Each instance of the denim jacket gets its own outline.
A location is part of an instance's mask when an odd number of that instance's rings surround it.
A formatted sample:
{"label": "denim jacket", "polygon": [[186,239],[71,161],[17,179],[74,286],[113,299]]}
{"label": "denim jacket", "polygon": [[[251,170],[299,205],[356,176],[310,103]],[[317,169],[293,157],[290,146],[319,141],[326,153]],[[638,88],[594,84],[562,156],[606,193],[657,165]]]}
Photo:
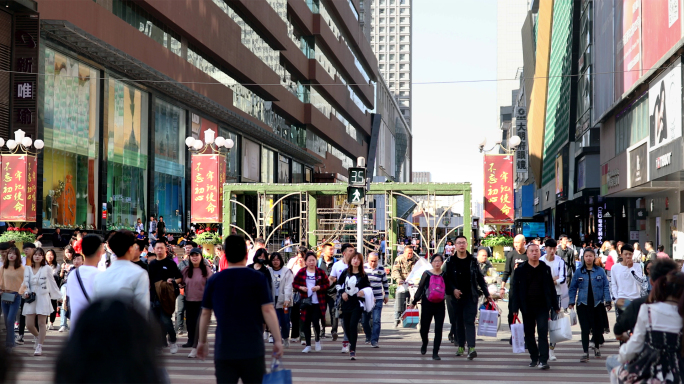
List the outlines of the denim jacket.
{"label": "denim jacket", "polygon": [[[588,282],[589,274],[583,265],[573,276],[569,289],[569,304],[573,305],[577,303],[587,305],[588,301]],[[602,303],[610,303],[611,301],[609,286],[609,282],[604,269],[594,266],[591,275],[591,281],[594,298],[594,304],[597,306]]]}

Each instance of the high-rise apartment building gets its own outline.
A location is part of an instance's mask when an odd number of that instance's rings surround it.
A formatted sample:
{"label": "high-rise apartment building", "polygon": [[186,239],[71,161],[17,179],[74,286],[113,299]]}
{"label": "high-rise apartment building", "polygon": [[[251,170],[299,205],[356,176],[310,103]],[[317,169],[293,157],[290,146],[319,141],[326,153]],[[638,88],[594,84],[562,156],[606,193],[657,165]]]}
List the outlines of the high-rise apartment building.
{"label": "high-rise apartment building", "polygon": [[395,96],[404,117],[410,126],[412,105],[411,101],[412,81],[412,0],[371,0],[371,44],[378,60],[379,70],[390,90]]}
{"label": "high-rise apartment building", "polygon": [[412,181],[418,183],[428,183],[432,181],[431,174],[431,172],[413,172],[412,175]]}
{"label": "high-rise apartment building", "polygon": [[[526,18],[529,7],[529,0],[499,0],[497,3],[497,79],[501,79],[497,82],[497,111],[498,117],[497,126],[500,127],[502,122],[506,120],[502,114],[506,114],[504,110],[502,113],[501,107],[508,107],[512,106],[512,91],[518,89],[519,85],[519,80],[502,80],[505,79],[516,79],[516,78],[523,66],[522,38],[520,32],[520,28]],[[510,115],[507,120],[510,120]]]}

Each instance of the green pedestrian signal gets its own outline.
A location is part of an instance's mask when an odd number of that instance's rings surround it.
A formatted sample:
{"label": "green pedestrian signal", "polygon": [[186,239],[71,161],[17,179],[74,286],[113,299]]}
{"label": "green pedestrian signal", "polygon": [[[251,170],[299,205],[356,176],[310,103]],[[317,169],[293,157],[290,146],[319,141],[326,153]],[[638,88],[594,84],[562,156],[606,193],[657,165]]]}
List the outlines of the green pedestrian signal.
{"label": "green pedestrian signal", "polygon": [[365,192],[365,187],[357,187],[349,186],[347,189],[347,200],[349,204],[355,205],[359,205],[364,204]]}

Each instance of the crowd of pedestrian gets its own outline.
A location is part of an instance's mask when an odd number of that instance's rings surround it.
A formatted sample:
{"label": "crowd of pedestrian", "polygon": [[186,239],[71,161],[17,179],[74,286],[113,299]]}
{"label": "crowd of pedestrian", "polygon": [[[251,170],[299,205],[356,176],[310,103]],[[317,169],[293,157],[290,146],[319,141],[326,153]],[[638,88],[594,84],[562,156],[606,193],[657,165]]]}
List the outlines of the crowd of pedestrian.
{"label": "crowd of pedestrian", "polygon": [[[523,235],[517,235],[507,256],[500,284],[485,247],[472,254],[464,235],[448,241],[444,254],[432,254],[419,274],[413,273],[417,265],[426,263],[410,244],[386,267],[380,245],[363,255],[350,243],[341,244],[338,258],[335,243],[325,242],[317,251],[282,243],[295,250],[287,260],[280,252],[269,252],[263,239],[247,240],[236,235],[226,236],[224,243],[216,248],[217,260],[211,263],[191,240],[185,239],[178,257],[166,236],[157,236],[151,252],[140,221],[136,233],[124,230],[113,231],[105,239],[93,234],[79,234],[74,244],[66,246],[62,263],[58,263],[55,252],[24,243],[23,252],[11,245],[0,244],[3,323],[7,331],[5,352],[11,354],[15,345],[23,343],[24,326],[34,337],[35,355],[40,357],[47,332],[60,316],[60,332],[70,332],[66,346],[59,356],[55,382],[93,381],[99,372],[69,372],[72,360],[80,356],[97,368],[103,365],[96,360],[110,358],[106,350],[85,356],[94,346],[111,345],[118,352],[140,357],[136,364],[113,374],[122,381],[169,381],[158,356],[187,349],[189,358],[208,358],[208,326],[215,317],[216,333],[213,355],[217,382],[260,382],[265,372],[265,346],[271,342],[273,355],[278,359],[286,350],[300,344],[304,354],[321,352],[324,338],[340,343],[342,353],[357,361],[360,336],[373,348],[381,348],[381,314],[390,297],[390,279],[395,283],[394,326],[401,326],[408,311],[420,306],[420,354],[427,354],[433,324],[432,360],[443,359],[442,330],[448,313],[450,325],[448,340],[453,343],[456,358],[477,359],[476,342],[477,316],[482,305],[493,307],[495,298],[509,296],[509,325],[521,318],[525,345],[532,368],[548,370],[558,348],[574,348],[570,345],[549,341],[549,324],[566,315],[577,318],[581,331],[581,364],[599,357],[611,327],[607,314],[615,307],[616,321],[611,328],[622,345],[618,355],[606,358],[606,367],[620,383],[635,377],[653,378],[665,383],[681,383],[684,366],[682,344],[684,305],[684,273],[671,257],[660,257],[648,242],[643,253],[638,245],[609,241],[598,248],[592,244],[577,249],[566,235],[553,239],[527,241]],[[93,321],[107,325],[108,332],[100,332]],[[178,337],[187,332],[187,342],[179,346]],[[155,222],[151,233],[158,233],[162,220]],[[126,358],[119,356],[111,362],[125,365]],[[128,333],[115,340],[110,331]],[[130,344],[140,344],[140,349],[133,351]],[[102,367],[102,372],[113,372],[112,367]],[[340,326],[345,334],[338,342]]]}

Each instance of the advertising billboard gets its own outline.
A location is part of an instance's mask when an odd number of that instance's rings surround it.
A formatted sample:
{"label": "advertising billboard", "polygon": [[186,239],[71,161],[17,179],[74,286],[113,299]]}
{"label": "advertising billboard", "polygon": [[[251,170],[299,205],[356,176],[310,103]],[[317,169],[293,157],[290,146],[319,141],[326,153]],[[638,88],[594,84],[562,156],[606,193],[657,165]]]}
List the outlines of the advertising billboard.
{"label": "advertising billboard", "polygon": [[641,17],[641,0],[616,0],[615,7],[615,94],[616,100],[620,99],[623,93],[633,86],[640,77],[642,68],[642,61],[641,48],[642,44]]}
{"label": "advertising billboard", "polygon": [[645,44],[643,44],[643,70],[645,72],[652,68],[682,37],[682,28],[681,24],[682,10],[679,0],[657,1],[642,1],[642,37]]}
{"label": "advertising billboard", "polygon": [[615,60],[614,16],[613,16],[615,0],[602,0],[593,3],[594,19],[593,35],[594,39],[594,47],[591,52],[594,57],[593,92],[593,102],[592,125],[596,124],[601,116],[613,105],[615,98],[614,94]]}
{"label": "advertising billboard", "polygon": [[682,136],[682,78],[681,59],[650,84],[649,90],[650,144],[649,152]]}
{"label": "advertising billboard", "polygon": [[514,210],[513,181],[514,181],[513,168],[513,155],[484,155],[484,167],[485,181],[484,190],[485,194],[484,203],[484,223],[489,224],[506,225],[513,224],[515,211]]}
{"label": "advertising billboard", "polygon": [[633,149],[629,153],[629,162],[628,166],[629,172],[629,187],[632,187],[640,185],[648,181],[648,147],[647,143],[643,143],[643,144]]}

